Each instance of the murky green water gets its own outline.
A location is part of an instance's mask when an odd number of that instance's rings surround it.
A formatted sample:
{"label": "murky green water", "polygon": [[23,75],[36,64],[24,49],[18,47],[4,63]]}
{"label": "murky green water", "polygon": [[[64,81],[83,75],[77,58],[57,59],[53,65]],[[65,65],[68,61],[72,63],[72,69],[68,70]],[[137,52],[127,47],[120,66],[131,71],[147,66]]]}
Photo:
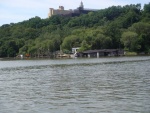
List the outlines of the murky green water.
{"label": "murky green water", "polygon": [[150,57],[120,57],[116,58],[80,59],[56,60],[10,60],[12,61],[4,60],[0,60],[0,113],[150,113]]}

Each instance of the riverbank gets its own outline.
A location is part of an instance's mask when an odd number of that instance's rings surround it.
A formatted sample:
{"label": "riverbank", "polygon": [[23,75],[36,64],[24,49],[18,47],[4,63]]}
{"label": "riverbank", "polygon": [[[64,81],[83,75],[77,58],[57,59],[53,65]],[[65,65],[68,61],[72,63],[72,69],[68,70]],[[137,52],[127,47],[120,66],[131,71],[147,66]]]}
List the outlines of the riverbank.
{"label": "riverbank", "polygon": [[[4,58],[0,58],[0,61],[7,61],[11,60],[9,61],[14,60],[60,60],[67,59],[65,60],[69,59],[73,59],[75,58],[67,57],[63,57],[65,58],[61,57],[57,58],[41,57],[40,58],[34,57],[26,57],[22,58],[14,57],[8,57],[10,58],[6,57]],[[103,57],[105,56],[97,58],[93,57],[87,58],[89,57],[77,57],[74,59],[86,59],[84,60],[89,59],[100,59],[109,58],[107,59],[116,58],[121,58],[128,57],[126,58],[131,57],[149,57],[150,55],[135,55],[131,54],[133,55],[129,54],[131,55],[117,56],[111,56]]]}

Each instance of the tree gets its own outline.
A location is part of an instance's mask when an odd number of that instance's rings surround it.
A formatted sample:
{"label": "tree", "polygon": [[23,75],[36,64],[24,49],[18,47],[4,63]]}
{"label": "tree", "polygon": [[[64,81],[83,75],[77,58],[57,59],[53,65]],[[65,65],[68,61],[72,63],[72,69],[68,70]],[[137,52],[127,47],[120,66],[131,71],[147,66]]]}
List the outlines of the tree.
{"label": "tree", "polygon": [[132,28],[129,28],[129,30],[137,33],[140,40],[140,43],[141,47],[140,51],[143,52],[145,51],[147,54],[150,48],[150,31],[149,33],[150,29],[150,24],[142,22],[139,22],[134,24],[130,27]]}
{"label": "tree", "polygon": [[80,44],[81,42],[79,37],[75,35],[71,35],[71,36],[66,37],[63,42],[62,44],[62,48],[67,50],[71,51],[72,46],[73,47],[77,47],[81,45]]}
{"label": "tree", "polygon": [[104,36],[106,35],[101,34],[97,34],[97,36],[93,37],[92,41],[93,39],[92,45],[92,49],[107,49],[111,47],[112,43],[112,39],[109,37]]}
{"label": "tree", "polygon": [[138,51],[136,50],[140,49],[140,45],[138,43],[139,41],[137,33],[129,31],[125,32],[122,34],[122,36],[121,41],[124,45],[127,50],[132,51]]}
{"label": "tree", "polygon": [[81,47],[79,48],[79,52],[83,52],[83,51],[91,49],[91,45],[88,44],[86,40],[83,40],[81,44]]}

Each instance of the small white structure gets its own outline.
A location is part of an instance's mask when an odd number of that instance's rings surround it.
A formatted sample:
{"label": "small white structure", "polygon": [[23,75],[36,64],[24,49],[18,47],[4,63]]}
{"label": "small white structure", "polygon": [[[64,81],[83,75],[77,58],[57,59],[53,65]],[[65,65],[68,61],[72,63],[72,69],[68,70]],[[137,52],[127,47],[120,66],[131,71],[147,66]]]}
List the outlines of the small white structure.
{"label": "small white structure", "polygon": [[23,55],[21,53],[20,58],[23,59]]}
{"label": "small white structure", "polygon": [[80,47],[75,47],[77,48],[72,48],[72,53],[74,53],[72,54],[77,53],[77,51],[78,51]]}
{"label": "small white structure", "polygon": [[77,56],[77,51],[78,51],[80,47],[75,47],[77,48],[72,48],[72,54],[69,56],[72,58],[76,58]]}

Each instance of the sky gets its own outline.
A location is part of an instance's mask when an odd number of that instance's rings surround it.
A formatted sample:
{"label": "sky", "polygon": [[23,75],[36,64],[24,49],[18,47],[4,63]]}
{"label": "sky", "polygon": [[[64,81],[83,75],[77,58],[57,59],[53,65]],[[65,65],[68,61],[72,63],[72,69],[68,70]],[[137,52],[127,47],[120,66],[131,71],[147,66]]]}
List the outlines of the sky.
{"label": "sky", "polygon": [[[71,9],[75,9],[80,5],[81,1],[81,0],[0,0],[0,26],[4,24],[16,23],[21,22],[25,20],[27,20],[36,16],[37,16],[43,19],[48,18],[49,8],[51,8],[58,9],[58,8],[60,5],[65,7],[66,10]],[[122,6],[126,5],[133,4],[141,3],[142,6],[149,3],[149,0],[82,0],[85,8],[96,9],[102,9],[107,8],[111,6],[118,6],[118,5]]]}

